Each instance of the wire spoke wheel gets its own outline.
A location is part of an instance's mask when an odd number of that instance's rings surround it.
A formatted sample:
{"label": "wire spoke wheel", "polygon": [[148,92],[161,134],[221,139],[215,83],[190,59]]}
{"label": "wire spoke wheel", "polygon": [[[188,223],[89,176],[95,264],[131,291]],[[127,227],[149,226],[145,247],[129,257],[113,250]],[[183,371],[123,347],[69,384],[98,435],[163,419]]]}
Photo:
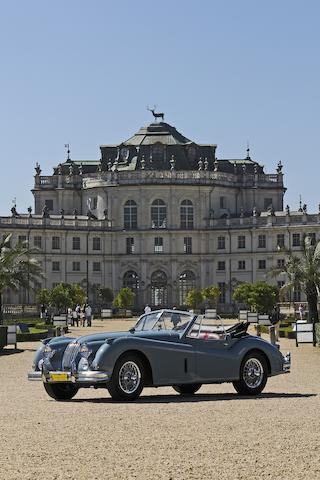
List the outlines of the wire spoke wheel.
{"label": "wire spoke wheel", "polygon": [[260,361],[256,358],[249,358],[244,365],[243,372],[243,379],[246,384],[249,388],[255,388],[259,387],[263,379],[264,374],[264,370],[262,365]]}
{"label": "wire spoke wheel", "polygon": [[141,373],[139,367],[135,362],[131,361],[127,361],[127,362],[123,364],[119,371],[119,385],[122,391],[126,394],[131,394],[135,392],[139,388],[141,380]]}

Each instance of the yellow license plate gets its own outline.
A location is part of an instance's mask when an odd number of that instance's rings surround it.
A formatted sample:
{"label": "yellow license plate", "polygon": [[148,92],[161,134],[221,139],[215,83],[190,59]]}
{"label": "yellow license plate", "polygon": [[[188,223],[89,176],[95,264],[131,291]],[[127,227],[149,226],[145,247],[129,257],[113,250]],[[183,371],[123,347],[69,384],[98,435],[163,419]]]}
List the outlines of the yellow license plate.
{"label": "yellow license plate", "polygon": [[64,382],[68,381],[68,377],[67,373],[53,373],[51,374],[50,375],[50,379],[51,381],[60,382]]}

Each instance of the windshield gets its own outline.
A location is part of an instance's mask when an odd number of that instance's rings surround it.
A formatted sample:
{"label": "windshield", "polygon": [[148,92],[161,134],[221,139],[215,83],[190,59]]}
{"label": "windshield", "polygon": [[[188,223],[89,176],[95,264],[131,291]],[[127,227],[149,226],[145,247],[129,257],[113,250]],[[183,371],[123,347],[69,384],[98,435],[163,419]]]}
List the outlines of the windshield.
{"label": "windshield", "polygon": [[144,315],[140,317],[137,323],[134,327],[135,331],[157,331],[161,330],[184,331],[192,320],[195,317],[188,312],[175,310],[171,311],[158,311],[149,313]]}

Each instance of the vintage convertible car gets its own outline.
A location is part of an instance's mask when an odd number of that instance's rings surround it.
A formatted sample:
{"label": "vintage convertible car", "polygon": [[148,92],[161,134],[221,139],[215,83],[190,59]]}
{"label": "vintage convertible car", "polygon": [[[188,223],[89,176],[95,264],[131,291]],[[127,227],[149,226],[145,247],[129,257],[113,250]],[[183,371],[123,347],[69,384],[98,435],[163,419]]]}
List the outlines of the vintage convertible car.
{"label": "vintage convertible car", "polygon": [[44,340],[42,345],[35,354],[33,369],[28,375],[28,379],[42,381],[49,396],[57,400],[69,400],[83,387],[107,388],[113,399],[120,400],[134,400],[140,395],[144,387],[172,386],[179,394],[193,394],[204,384],[232,382],[237,392],[246,395],[259,395],[265,387],[268,377],[288,372],[290,368],[290,354],[283,356],[277,347],[260,338],[247,334],[248,323],[242,322],[225,329],[220,321],[177,310],[158,310],[141,316],[134,327],[127,332],[108,332],[83,336],[79,338],[59,337]]}

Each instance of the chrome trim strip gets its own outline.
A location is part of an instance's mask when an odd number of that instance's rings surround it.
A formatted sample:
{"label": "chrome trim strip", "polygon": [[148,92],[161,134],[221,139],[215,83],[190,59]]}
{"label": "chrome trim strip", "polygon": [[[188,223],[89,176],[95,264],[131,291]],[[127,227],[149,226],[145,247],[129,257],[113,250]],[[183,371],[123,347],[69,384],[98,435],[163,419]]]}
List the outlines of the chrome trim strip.
{"label": "chrome trim strip", "polygon": [[67,382],[80,383],[91,383],[106,382],[110,379],[110,375],[108,373],[100,371],[90,371],[72,372],[74,373],[63,371],[51,371],[43,373],[40,371],[34,371],[32,372],[28,372],[27,378],[31,381],[42,381],[46,383],[58,383],[60,382],[55,382],[50,379],[50,374],[57,374],[62,373],[67,374]]}
{"label": "chrome trim strip", "polygon": [[42,372],[40,371],[31,371],[33,372],[28,372],[27,377],[29,381],[41,381],[42,379]]}

